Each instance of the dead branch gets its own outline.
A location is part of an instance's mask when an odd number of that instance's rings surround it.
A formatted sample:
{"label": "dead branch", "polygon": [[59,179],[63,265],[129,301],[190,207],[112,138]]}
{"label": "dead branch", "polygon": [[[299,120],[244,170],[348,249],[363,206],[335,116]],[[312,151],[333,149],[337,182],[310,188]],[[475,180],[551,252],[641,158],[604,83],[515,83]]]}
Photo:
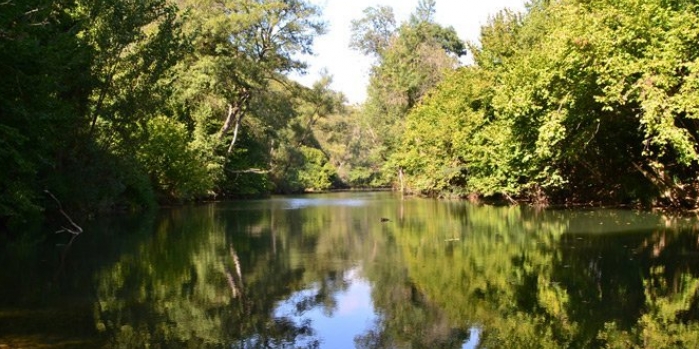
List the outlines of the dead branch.
{"label": "dead branch", "polygon": [[60,212],[68,221],[72,227],[71,228],[63,226],[61,226],[62,229],[55,232],[56,234],[64,232],[70,233],[76,236],[83,232],[83,228],[76,224],[72,219],[63,209],[61,202],[48,190],[43,191],[52,198],[57,204]]}
{"label": "dead branch", "polygon": [[518,204],[516,200],[512,198],[509,194],[505,193],[503,193],[503,195],[508,201],[511,205],[516,205]]}

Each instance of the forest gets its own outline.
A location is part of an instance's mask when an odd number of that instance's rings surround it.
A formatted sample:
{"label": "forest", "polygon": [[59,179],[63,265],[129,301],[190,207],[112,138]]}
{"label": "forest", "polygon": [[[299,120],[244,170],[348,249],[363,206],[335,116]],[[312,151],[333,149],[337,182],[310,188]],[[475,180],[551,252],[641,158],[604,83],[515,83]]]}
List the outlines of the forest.
{"label": "forest", "polygon": [[11,238],[48,218],[61,219],[68,214],[89,218],[101,212],[137,209],[202,200],[240,198],[345,188],[389,187],[417,195],[500,200],[546,205],[610,204],[692,210],[699,206],[699,122],[699,5],[687,0],[532,0],[521,14],[504,9],[483,26],[479,42],[463,42],[452,28],[435,22],[436,0],[421,0],[408,20],[398,23],[390,6],[373,6],[352,22],[352,47],[374,59],[365,103],[349,106],[341,93],[331,89],[332,75],[327,72],[310,88],[289,79],[289,73],[306,71],[303,55],[312,53],[313,40],[328,29],[320,7],[303,0],[10,0],[0,3],[0,223],[0,236]]}

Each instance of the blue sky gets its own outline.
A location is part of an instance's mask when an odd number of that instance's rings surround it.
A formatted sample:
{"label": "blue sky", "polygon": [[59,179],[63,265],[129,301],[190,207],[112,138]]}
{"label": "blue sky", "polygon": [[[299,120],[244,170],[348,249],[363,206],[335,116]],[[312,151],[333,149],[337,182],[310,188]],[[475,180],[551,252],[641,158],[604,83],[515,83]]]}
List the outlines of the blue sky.
{"label": "blue sky", "polygon": [[[324,16],[329,25],[328,33],[316,39],[314,46],[315,56],[304,58],[309,64],[308,74],[291,77],[309,86],[318,79],[318,74],[324,67],[333,77],[333,89],[343,92],[350,103],[361,103],[365,100],[368,75],[372,60],[349,48],[351,20],[361,18],[364,8],[379,5],[387,5],[393,7],[398,23],[406,20],[416,7],[419,0],[312,0],[310,1],[322,7]],[[505,8],[520,11],[524,9],[525,0],[436,0],[436,21],[445,26],[453,26],[463,41],[477,41],[481,26],[485,24],[490,16]]]}

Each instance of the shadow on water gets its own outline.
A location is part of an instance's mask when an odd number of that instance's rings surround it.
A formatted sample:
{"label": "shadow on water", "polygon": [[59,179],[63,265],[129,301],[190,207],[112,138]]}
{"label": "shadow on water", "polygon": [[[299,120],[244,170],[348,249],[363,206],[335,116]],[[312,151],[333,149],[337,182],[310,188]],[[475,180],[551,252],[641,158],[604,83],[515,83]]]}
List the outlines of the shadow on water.
{"label": "shadow on water", "polygon": [[94,308],[96,296],[94,285],[94,276],[100,269],[109,267],[126,251],[134,249],[153,229],[153,214],[137,215],[116,215],[83,225],[86,231],[78,236],[67,233],[56,234],[53,227],[42,228],[45,237],[42,242],[30,241],[17,241],[1,247],[0,258],[0,310],[0,344],[10,348],[93,348],[102,346],[104,337],[95,329]]}
{"label": "shadow on water", "polygon": [[409,348],[660,348],[667,344],[696,348],[699,332],[699,243],[695,220],[672,220],[659,215],[617,210],[536,210],[525,207],[476,206],[462,202],[398,198],[389,193],[336,193],[216,204],[163,210],[153,215],[104,218],[91,223],[66,251],[64,245],[70,237],[52,234],[44,245],[6,246],[0,260],[0,348]]}

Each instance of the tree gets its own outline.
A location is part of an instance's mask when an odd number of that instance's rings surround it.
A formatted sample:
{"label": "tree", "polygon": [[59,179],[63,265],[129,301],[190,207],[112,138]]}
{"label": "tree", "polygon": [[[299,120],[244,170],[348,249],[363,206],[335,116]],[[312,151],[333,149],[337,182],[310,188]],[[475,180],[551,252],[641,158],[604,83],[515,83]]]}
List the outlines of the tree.
{"label": "tree", "polygon": [[436,13],[436,0],[419,0],[417,8],[413,16],[414,17],[413,21],[419,22],[432,23],[434,22],[434,17]]}
{"label": "tree", "polygon": [[161,80],[172,66],[182,57],[183,47],[179,35],[180,24],[177,19],[177,8],[165,0],[153,0],[138,2],[123,1],[115,3],[111,1],[95,0],[87,0],[78,3],[77,14],[87,21],[76,36],[94,52],[91,64],[91,74],[94,79],[87,113],[90,119],[89,135],[98,139],[101,135],[98,130],[107,135],[105,141],[111,146],[118,144],[122,146],[134,143],[132,138],[136,133],[137,126],[144,123],[153,115],[161,110],[168,96]]}
{"label": "tree", "polygon": [[394,173],[395,164],[386,163],[390,155],[398,147],[398,138],[403,128],[403,120],[408,111],[420,102],[425,94],[442,79],[445,73],[455,68],[457,64],[456,57],[464,54],[464,47],[453,28],[445,28],[433,22],[435,7],[434,1],[422,1],[410,20],[388,34],[386,23],[391,23],[385,14],[392,12],[386,8],[380,12],[374,9],[366,9],[364,19],[353,22],[353,40],[352,47],[359,49],[366,54],[374,54],[379,59],[372,69],[368,91],[368,99],[363,108],[363,112],[369,121],[370,132],[373,136],[373,147],[378,155],[377,162],[386,167],[384,173]]}
{"label": "tree", "polygon": [[325,146],[318,141],[325,135],[319,135],[319,126],[331,115],[343,113],[343,104],[345,100],[343,95],[330,89],[332,77],[324,73],[318,81],[310,88],[300,87],[293,97],[293,108],[295,112],[292,118],[288,118],[282,128],[277,134],[275,145],[271,150],[272,157],[270,167],[272,178],[278,191],[286,193],[293,192],[301,192],[307,190],[326,190],[332,187],[340,186],[336,167],[332,162]]}
{"label": "tree", "polygon": [[140,129],[156,111],[162,111],[167,90],[160,82],[179,55],[178,27],[173,6],[165,1],[61,1],[13,0],[1,4],[0,27],[1,47],[0,68],[8,80],[0,85],[0,104],[4,113],[0,126],[3,142],[0,159],[9,169],[0,179],[0,220],[2,225],[25,221],[30,214],[53,211],[54,202],[43,194],[46,189],[59,197],[68,210],[86,212],[109,208],[119,204],[146,177],[135,164],[133,153],[140,141],[136,136],[140,134]]}
{"label": "tree", "polygon": [[350,47],[367,55],[373,55],[379,58],[385,49],[390,45],[391,40],[395,33],[396,29],[396,23],[393,10],[390,6],[367,7],[363,12],[365,16],[360,19],[351,21],[351,30],[352,34],[350,43]]}
{"label": "tree", "polygon": [[[697,207],[698,187],[693,175],[699,162],[696,143],[694,96],[696,28],[689,19],[697,14],[697,6],[685,4],[614,2],[584,4],[574,1],[554,2],[539,1],[529,4],[526,14],[500,13],[483,30],[480,45],[470,45],[477,66],[468,73],[447,74],[452,75],[412,117],[396,159],[414,169],[416,189],[429,192],[433,189],[485,195],[498,195],[541,203],[554,202],[586,202],[603,200],[647,205],[654,202],[679,208]],[[460,144],[426,151],[424,139],[429,135],[441,143],[445,130],[462,130],[470,142],[452,140],[449,144]],[[450,184],[449,176],[438,176],[429,184],[429,172],[419,168],[458,169],[459,180]],[[482,80],[484,95],[464,88],[458,93],[456,86]],[[476,128],[461,118],[482,113],[482,124]],[[454,112],[464,116],[436,126],[427,126],[427,120],[448,120]],[[642,11],[628,10],[638,4]]]}
{"label": "tree", "polygon": [[231,154],[235,146],[244,116],[249,113],[250,103],[255,94],[263,94],[272,80],[284,80],[282,74],[305,69],[305,65],[294,56],[310,53],[313,37],[324,32],[325,24],[317,18],[320,13],[318,8],[304,1],[275,1],[230,0],[225,2],[209,2],[191,6],[193,24],[190,30],[195,37],[195,54],[181,70],[193,74],[183,80],[186,102],[192,101],[207,109],[206,101],[213,99],[218,107],[207,117],[220,120],[216,114],[221,113],[225,116],[217,136],[222,140],[232,130],[233,134],[226,152]]}
{"label": "tree", "polygon": [[2,113],[0,120],[0,161],[5,169],[0,175],[0,230],[22,222],[43,209],[42,186],[47,172],[56,165],[56,159],[82,130],[83,121],[81,113],[87,93],[81,83],[90,78],[83,68],[89,64],[89,51],[81,46],[69,29],[77,22],[69,13],[76,7],[72,1],[32,1],[26,0],[0,3],[0,72],[4,77],[0,83],[0,109]]}

